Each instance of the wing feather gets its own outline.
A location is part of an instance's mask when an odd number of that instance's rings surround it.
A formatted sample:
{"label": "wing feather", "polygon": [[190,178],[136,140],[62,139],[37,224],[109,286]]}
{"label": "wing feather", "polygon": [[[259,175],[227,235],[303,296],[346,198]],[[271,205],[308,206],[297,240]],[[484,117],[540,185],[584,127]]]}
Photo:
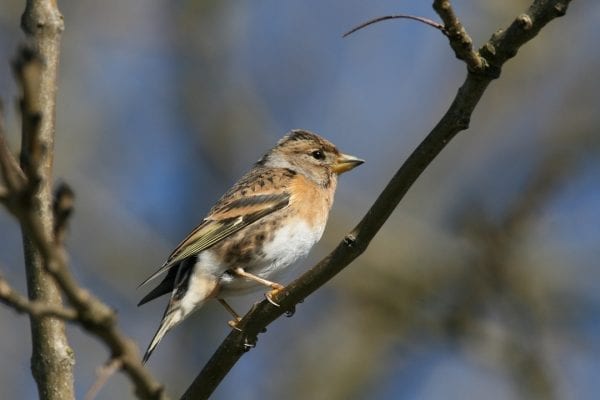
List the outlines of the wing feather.
{"label": "wing feather", "polygon": [[244,197],[219,206],[213,210],[211,217],[206,219],[179,244],[166,261],[159,269],[138,286],[143,286],[176,265],[181,261],[189,257],[207,249],[249,225],[274,212],[285,207],[289,204],[290,197],[288,193],[279,193]]}

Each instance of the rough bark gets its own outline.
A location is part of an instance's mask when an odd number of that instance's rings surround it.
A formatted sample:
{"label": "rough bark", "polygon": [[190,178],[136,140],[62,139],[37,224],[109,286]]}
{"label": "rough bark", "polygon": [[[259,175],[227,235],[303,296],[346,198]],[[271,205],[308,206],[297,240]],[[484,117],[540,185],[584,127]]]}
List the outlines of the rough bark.
{"label": "rough bark", "polygon": [[[28,37],[28,44],[40,58],[38,65],[39,71],[29,69],[18,71],[17,74],[37,74],[33,82],[34,87],[23,87],[24,92],[21,104],[23,115],[21,165],[23,169],[31,171],[38,179],[38,184],[31,186],[36,190],[32,195],[31,212],[37,213],[43,229],[48,236],[52,235],[53,229],[52,194],[52,173],[54,148],[56,95],[61,36],[63,29],[63,19],[54,0],[28,0],[21,22],[22,28]],[[64,321],[53,317],[30,315],[32,339],[31,369],[38,387],[39,399],[75,399],[73,376],[74,356],[67,339]],[[22,229],[28,291],[30,300],[61,307],[62,301],[60,292],[53,280],[46,272],[44,258],[25,229]]]}

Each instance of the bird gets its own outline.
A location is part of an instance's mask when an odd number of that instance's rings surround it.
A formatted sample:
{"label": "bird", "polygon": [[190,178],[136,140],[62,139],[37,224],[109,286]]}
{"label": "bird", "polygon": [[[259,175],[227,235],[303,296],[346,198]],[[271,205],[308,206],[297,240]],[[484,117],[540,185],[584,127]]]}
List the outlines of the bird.
{"label": "bird", "polygon": [[273,280],[298,259],[306,255],[323,234],[333,201],[339,175],[362,164],[364,160],[341,152],[329,141],[307,130],[296,129],[290,131],[257,161],[251,169],[220,198],[200,224],[176,247],[161,267],[139,285],[142,287],[165,273],[164,279],[139,302],[139,306],[170,292],[170,299],[158,328],[143,357],[145,364],[158,344],[168,332],[210,299],[217,299],[234,318],[229,324],[234,328],[241,319],[225,299],[266,287],[271,290],[266,293],[267,299],[277,305],[271,298],[285,287]]}

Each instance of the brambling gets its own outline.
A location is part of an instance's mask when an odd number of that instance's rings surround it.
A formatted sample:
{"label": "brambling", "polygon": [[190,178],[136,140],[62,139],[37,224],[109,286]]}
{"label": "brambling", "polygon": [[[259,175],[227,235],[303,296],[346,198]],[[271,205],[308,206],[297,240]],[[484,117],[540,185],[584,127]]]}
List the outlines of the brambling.
{"label": "brambling", "polygon": [[144,364],[164,335],[209,299],[217,299],[235,318],[229,323],[233,328],[240,318],[224,299],[231,296],[240,295],[264,286],[271,288],[267,295],[267,299],[285,287],[271,280],[299,258],[307,255],[310,249],[322,236],[334,197],[338,175],[362,164],[363,160],[342,153],[330,142],[313,133],[302,130],[292,130],[270,150],[215,204],[201,224],[178,245],[161,268],[144,281],[141,286],[166,272],[165,279],[139,302],[138,306],[165,294],[172,293],[159,327],[149,345],[143,358]]}

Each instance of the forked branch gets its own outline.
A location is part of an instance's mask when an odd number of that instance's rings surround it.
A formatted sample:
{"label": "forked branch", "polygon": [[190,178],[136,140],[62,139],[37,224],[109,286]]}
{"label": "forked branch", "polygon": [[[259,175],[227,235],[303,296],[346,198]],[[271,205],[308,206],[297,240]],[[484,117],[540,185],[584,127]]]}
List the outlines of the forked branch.
{"label": "forked branch", "polygon": [[[338,245],[332,252],[316,265],[289,285],[274,300],[282,307],[275,307],[266,300],[254,305],[238,325],[242,331],[233,330],[225,339],[183,395],[181,399],[195,400],[208,398],[245,352],[256,342],[258,334],[277,318],[294,307],[341,271],[363,252],[415,181],[458,132],[467,129],[472,114],[490,82],[499,76],[503,64],[525,43],[530,40],[549,22],[565,13],[570,0],[535,0],[526,13],[521,15],[506,29],[494,35],[481,50],[472,54],[472,45],[463,47],[469,54],[465,57],[459,57],[467,63],[467,77],[444,116],[399,169],[362,220]],[[460,38],[463,31],[457,23],[457,19],[447,1],[435,1],[433,5],[438,6],[447,29],[454,29],[457,33],[456,38]]]}

